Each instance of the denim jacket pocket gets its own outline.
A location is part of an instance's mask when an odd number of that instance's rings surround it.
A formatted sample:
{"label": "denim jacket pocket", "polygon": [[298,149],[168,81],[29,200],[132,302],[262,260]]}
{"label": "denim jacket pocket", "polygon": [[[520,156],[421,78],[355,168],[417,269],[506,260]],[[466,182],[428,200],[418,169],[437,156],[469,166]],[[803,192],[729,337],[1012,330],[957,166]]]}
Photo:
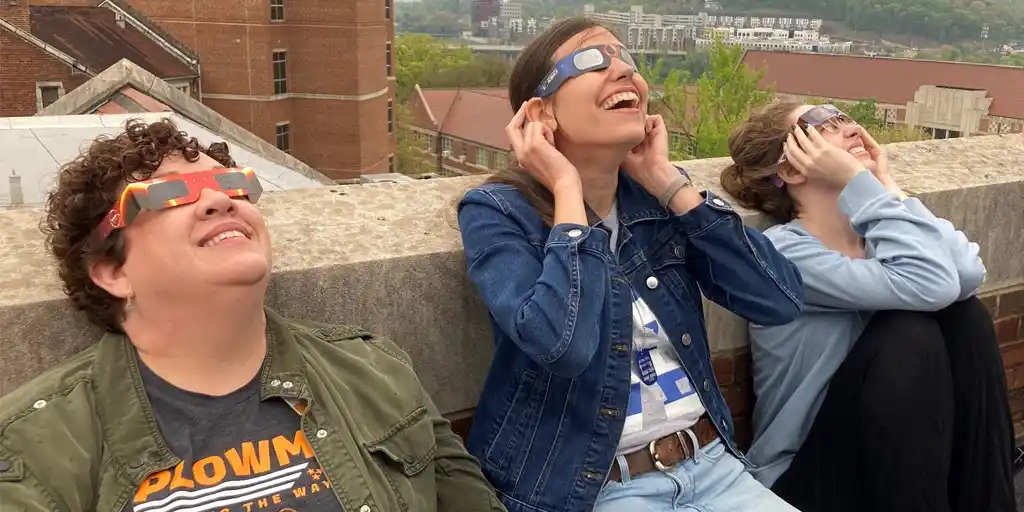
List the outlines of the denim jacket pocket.
{"label": "denim jacket pocket", "polygon": [[685,239],[680,234],[671,237],[648,254],[647,259],[653,271],[662,281],[666,281],[670,288],[681,298],[689,301],[695,311],[702,312],[702,306],[700,301],[701,293],[691,278],[686,266],[688,258],[694,256],[689,254]]}
{"label": "denim jacket pocket", "polygon": [[420,407],[404,418],[379,437],[363,444],[367,451],[373,455],[394,493],[395,499],[402,511],[421,511],[434,510],[436,506],[435,472],[433,462],[437,449],[433,425],[426,408]]}
{"label": "denim jacket pocket", "polygon": [[524,441],[532,430],[536,429],[540,421],[540,416],[544,394],[537,374],[526,369],[521,375],[516,389],[501,425],[485,453],[485,460],[502,479],[509,469],[519,467],[525,460],[527,455]]}

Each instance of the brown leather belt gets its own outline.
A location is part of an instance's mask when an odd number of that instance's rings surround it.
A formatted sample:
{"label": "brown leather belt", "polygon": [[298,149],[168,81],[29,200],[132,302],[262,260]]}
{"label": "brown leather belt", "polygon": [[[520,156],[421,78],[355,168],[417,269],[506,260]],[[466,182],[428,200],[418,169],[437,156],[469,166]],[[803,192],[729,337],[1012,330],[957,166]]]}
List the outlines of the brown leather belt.
{"label": "brown leather belt", "polygon": [[[625,459],[629,469],[631,478],[657,470],[664,471],[692,457],[696,452],[696,448],[702,448],[718,438],[717,430],[706,414],[690,429],[695,434],[699,446],[694,447],[691,439],[685,431],[678,432],[653,441],[646,447],[625,455]],[[614,460],[607,481],[621,481],[620,465]]]}

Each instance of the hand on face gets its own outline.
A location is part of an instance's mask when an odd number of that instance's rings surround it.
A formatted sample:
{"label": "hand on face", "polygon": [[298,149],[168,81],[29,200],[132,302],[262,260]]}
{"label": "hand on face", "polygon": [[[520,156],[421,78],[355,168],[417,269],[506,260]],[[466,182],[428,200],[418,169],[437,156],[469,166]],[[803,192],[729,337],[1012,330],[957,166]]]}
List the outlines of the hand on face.
{"label": "hand on face", "polygon": [[883,148],[876,142],[866,129],[860,126],[860,136],[865,148],[875,165],[872,171],[875,176],[884,183],[891,178],[888,168],[888,162],[887,155]]}
{"label": "hand on face", "polygon": [[[664,178],[665,169],[672,168],[669,158],[668,133],[662,115],[647,115],[645,123],[646,136],[643,141],[632,149],[623,162],[623,167],[629,175],[651,193],[657,195],[661,193],[661,189],[653,190],[649,187],[657,188],[665,179],[651,179],[653,178]],[[678,171],[670,173],[673,179],[678,175]]]}
{"label": "hand on face", "polygon": [[526,116],[527,109],[536,103],[544,102],[539,98],[533,98],[523,104],[506,128],[506,133],[521,167],[528,172],[549,190],[553,192],[563,186],[580,186],[580,178],[578,172],[571,162],[555,147],[554,134],[551,128],[543,121],[532,121]]}
{"label": "hand on face", "polygon": [[784,148],[784,153],[789,163],[799,172],[809,177],[813,177],[838,188],[844,187],[856,174],[865,169],[865,165],[847,151],[830,143],[819,133],[817,129],[811,128],[806,131],[798,126],[794,126],[793,132],[788,135]]}

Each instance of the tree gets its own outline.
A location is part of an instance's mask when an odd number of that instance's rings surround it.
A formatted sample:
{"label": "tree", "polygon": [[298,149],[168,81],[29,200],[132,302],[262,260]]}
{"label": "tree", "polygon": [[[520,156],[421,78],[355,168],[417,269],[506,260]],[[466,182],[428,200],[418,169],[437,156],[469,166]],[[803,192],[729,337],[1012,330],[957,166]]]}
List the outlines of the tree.
{"label": "tree", "polygon": [[473,58],[471,51],[468,47],[450,48],[443,43],[430,36],[422,34],[404,34],[395,38],[395,68],[396,96],[399,102],[404,102],[409,98],[415,85],[420,84],[425,77],[468,65]]}
{"label": "tree", "polygon": [[416,132],[410,129],[409,121],[413,115],[409,107],[404,104],[398,104],[395,109],[395,116],[397,131],[396,136],[395,169],[403,174],[414,175],[436,170],[436,159],[428,153],[426,143],[416,136]]}
{"label": "tree", "polygon": [[742,65],[742,48],[725,44],[717,39],[708,53],[709,69],[700,75],[693,90],[686,88],[687,74],[684,70],[672,70],[664,81],[664,90],[660,105],[668,127],[682,131],[682,137],[675,140],[670,149],[673,158],[685,159],[724,156],[728,155],[727,140],[730,131],[746,118],[750,111],[772,102],[773,94],[769,91],[760,90],[759,85],[763,73],[751,70]]}

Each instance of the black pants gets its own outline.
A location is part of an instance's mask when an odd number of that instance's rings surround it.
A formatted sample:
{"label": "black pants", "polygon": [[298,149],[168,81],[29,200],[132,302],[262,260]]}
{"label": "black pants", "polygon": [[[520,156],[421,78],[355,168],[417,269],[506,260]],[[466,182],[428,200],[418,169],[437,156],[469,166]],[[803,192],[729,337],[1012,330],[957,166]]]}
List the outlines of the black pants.
{"label": "black pants", "polygon": [[991,317],[979,300],[971,298],[934,313],[887,311],[876,313],[833,378],[807,438],[788,469],[773,486],[773,491],[803,512],[1011,512],[1015,510],[1011,463],[1014,440],[1003,367]]}

